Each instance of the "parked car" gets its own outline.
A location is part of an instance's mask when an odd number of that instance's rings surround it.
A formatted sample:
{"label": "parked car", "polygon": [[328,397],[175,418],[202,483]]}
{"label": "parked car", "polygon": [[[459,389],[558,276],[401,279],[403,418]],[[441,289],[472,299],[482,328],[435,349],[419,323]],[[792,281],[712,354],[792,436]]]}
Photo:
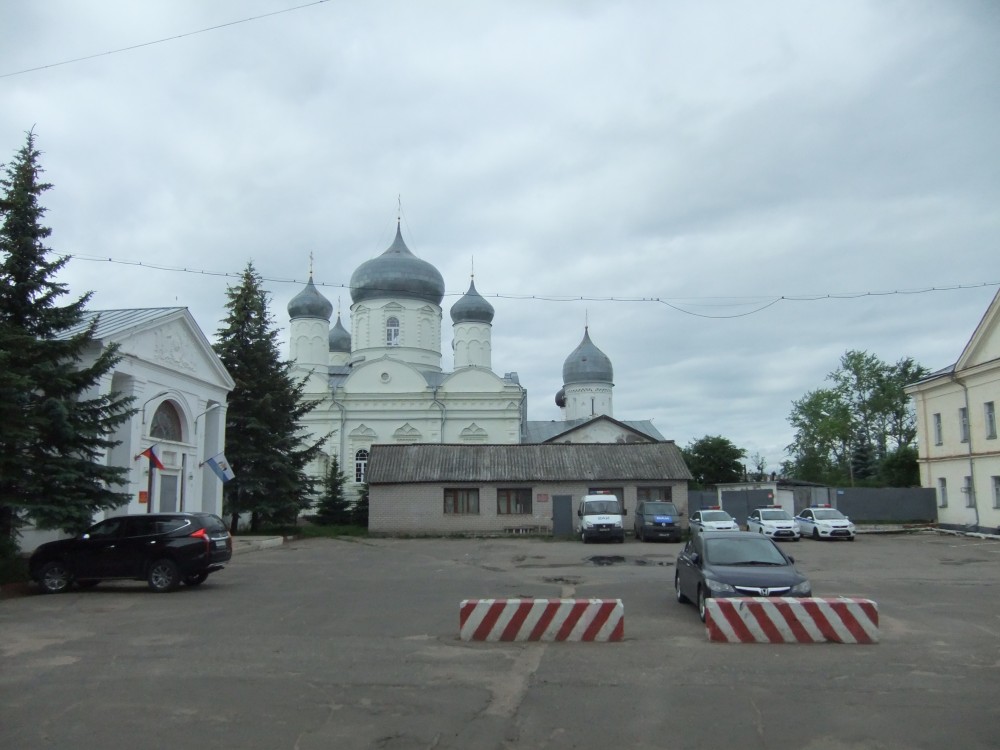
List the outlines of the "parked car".
{"label": "parked car", "polygon": [[739,526],[733,517],[719,506],[713,506],[709,508],[696,511],[691,514],[689,524],[692,534],[708,531],[723,531],[727,530],[738,531]]}
{"label": "parked car", "polygon": [[828,539],[847,539],[854,542],[855,536],[855,525],[837,509],[829,505],[806,507],[794,519],[799,525],[802,535],[809,535],[813,540]]}
{"label": "parked car", "polygon": [[772,539],[755,533],[740,531],[713,532],[705,531],[689,539],[676,560],[674,588],[679,603],[696,602],[700,617],[704,622],[706,599],[713,597],[723,598],[747,596],[810,597],[812,593],[810,581],[794,567],[794,559],[784,553]]}
{"label": "parked car", "polygon": [[614,494],[594,494],[582,496],[577,511],[577,515],[579,519],[577,530],[584,543],[601,539],[610,539],[620,543],[624,542],[625,534],[623,519],[627,512]]}
{"label": "parked car", "polygon": [[672,502],[664,501],[644,501],[638,503],[636,509],[634,517],[634,531],[637,539],[644,542],[650,539],[664,539],[668,541],[677,542],[681,541],[683,530],[680,523],[680,518],[682,514]]}
{"label": "parked car", "polygon": [[789,539],[799,542],[801,534],[797,523],[789,512],[778,506],[767,506],[754,509],[747,519],[746,525],[747,531],[759,533],[775,539]]}
{"label": "parked car", "polygon": [[189,586],[201,585],[211,573],[222,569],[232,556],[232,539],[225,524],[218,516],[207,513],[160,513],[111,517],[99,522],[77,537],[49,542],[38,547],[30,557],[29,573],[45,593],[60,593],[75,584],[84,588],[112,579],[145,580],[155,593],[174,590],[182,582]]}

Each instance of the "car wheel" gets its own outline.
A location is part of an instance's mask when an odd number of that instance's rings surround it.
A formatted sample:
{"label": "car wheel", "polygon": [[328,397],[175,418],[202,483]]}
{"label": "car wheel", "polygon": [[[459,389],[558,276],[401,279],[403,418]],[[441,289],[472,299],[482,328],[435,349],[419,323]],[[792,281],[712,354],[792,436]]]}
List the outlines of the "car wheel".
{"label": "car wheel", "polygon": [[814,527],[812,531],[812,535],[811,536],[813,540],[819,541],[820,539],[820,535],[817,528]]}
{"label": "car wheel", "polygon": [[704,622],[706,618],[706,604],[707,596],[704,587],[699,587],[698,594],[698,604],[699,616],[702,622]]}
{"label": "car wheel", "polygon": [[180,582],[180,576],[178,566],[171,560],[167,558],[162,558],[153,562],[150,566],[148,574],[148,583],[150,588],[155,592],[160,593],[170,591],[176,588]]}
{"label": "car wheel", "polygon": [[682,593],[679,578],[679,574],[675,574],[675,590],[676,600],[680,603],[684,604],[689,602],[689,599]]}
{"label": "car wheel", "polygon": [[46,564],[40,569],[38,581],[41,588],[44,593],[51,594],[64,592],[69,588],[72,578],[68,567],[62,563],[57,561],[53,561]]}
{"label": "car wheel", "polygon": [[854,542],[856,537],[855,536],[851,536],[847,538],[850,542]]}
{"label": "car wheel", "polygon": [[204,582],[207,578],[209,574],[206,572],[201,572],[189,575],[184,580],[185,585],[193,587],[197,586]]}

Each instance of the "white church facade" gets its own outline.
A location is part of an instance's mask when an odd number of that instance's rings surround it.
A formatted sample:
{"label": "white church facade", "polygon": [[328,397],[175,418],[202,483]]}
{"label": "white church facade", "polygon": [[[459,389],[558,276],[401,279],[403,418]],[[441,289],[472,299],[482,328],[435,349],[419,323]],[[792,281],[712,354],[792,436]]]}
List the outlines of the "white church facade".
{"label": "white church facade", "polygon": [[[612,417],[613,370],[609,359],[590,341],[589,332],[563,365],[563,386],[556,398],[564,420],[557,422],[528,422],[527,393],[516,372],[495,373],[492,360],[492,332],[494,309],[471,282],[468,290],[449,310],[452,329],[453,369],[445,370],[442,352],[444,280],[437,269],[408,250],[398,225],[395,238],[388,250],[358,266],[351,278],[350,333],[338,315],[332,325],[333,307],[311,280],[288,304],[290,357],[295,378],[307,378],[305,397],[319,403],[303,420],[302,429],[315,436],[329,435],[325,451],[338,459],[350,492],[356,492],[365,477],[372,446],[378,444],[507,444],[581,441],[598,442],[657,442],[665,440],[649,422],[619,422]],[[329,458],[310,469],[316,478],[326,475]]]}

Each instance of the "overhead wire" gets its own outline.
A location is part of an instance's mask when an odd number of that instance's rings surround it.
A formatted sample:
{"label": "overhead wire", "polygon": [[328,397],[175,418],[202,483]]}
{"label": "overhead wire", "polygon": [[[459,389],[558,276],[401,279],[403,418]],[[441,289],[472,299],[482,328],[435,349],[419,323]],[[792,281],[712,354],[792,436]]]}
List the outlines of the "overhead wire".
{"label": "overhead wire", "polygon": [[312,2],[297,6],[224,23],[159,39],[58,62],[6,73],[0,74],[0,78],[10,77],[62,66],[102,57],[121,53],[168,42],[266,18],[296,11],[330,2],[332,0],[315,0]]}
{"label": "overhead wire", "polygon": [[[561,303],[574,302],[645,303],[662,305],[689,316],[713,319],[726,319],[744,317],[761,312],[781,302],[813,302],[827,300],[848,300],[896,295],[909,295],[1000,286],[1000,281],[992,281],[906,289],[794,295],[714,296],[672,298],[617,295],[600,296],[590,295],[518,294],[500,292],[490,293],[478,291],[484,298],[554,302]],[[242,277],[242,272],[207,270],[161,264],[73,254],[56,254],[68,259],[124,265],[178,273],[236,279]],[[685,301],[689,307],[744,307],[751,304],[757,305],[754,309],[732,314],[709,314],[686,309],[682,305]],[[307,281],[302,279],[261,276],[262,280],[273,283],[306,285]],[[311,280],[316,287],[351,291],[349,284]],[[465,292],[444,293],[446,297],[461,297]],[[714,300],[717,304],[707,305]]]}

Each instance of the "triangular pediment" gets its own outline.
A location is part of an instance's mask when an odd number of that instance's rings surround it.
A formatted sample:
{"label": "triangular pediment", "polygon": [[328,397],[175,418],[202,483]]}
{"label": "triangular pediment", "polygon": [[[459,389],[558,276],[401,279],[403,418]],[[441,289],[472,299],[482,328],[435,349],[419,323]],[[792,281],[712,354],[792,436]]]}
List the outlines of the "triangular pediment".
{"label": "triangular pediment", "polygon": [[1000,359],[1000,291],[998,291],[962,353],[956,365],[956,371],[962,371],[989,362]]}
{"label": "triangular pediment", "polygon": [[102,346],[114,343],[118,344],[120,353],[148,365],[162,368],[197,381],[231,391],[236,385],[187,308],[150,309],[93,311],[87,318],[97,316],[99,320],[94,340]]}

